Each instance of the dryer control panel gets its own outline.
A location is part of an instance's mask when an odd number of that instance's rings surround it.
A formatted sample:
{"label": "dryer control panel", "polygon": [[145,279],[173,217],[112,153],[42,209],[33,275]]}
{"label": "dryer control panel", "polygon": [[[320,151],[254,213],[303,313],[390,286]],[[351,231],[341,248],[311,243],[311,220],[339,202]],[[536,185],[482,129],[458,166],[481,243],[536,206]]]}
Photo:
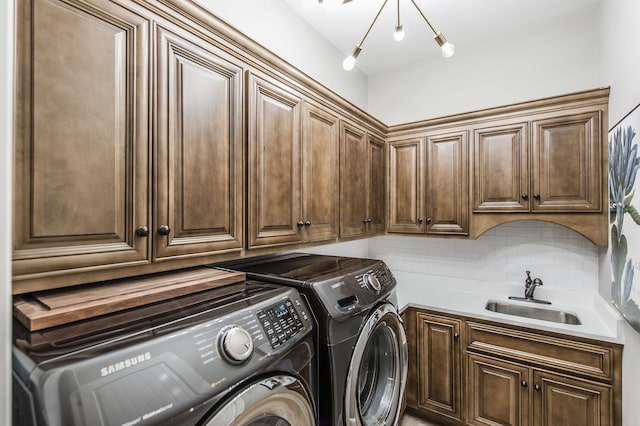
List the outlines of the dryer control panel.
{"label": "dryer control panel", "polygon": [[302,310],[300,315],[298,313],[294,307],[294,303],[289,298],[281,302],[269,307],[269,308],[257,312],[257,317],[260,322],[262,327],[267,335],[268,341],[274,349],[294,337],[304,326],[299,316],[303,315],[305,320],[308,320],[308,316],[305,310]]}

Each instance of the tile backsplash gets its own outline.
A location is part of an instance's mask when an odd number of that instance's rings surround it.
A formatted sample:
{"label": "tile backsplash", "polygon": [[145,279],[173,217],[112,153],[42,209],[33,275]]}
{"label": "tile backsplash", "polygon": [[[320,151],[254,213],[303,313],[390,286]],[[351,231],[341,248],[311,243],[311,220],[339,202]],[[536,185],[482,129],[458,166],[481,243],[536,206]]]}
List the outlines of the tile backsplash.
{"label": "tile backsplash", "polygon": [[545,287],[539,289],[540,294],[555,290],[577,291],[583,294],[598,294],[598,247],[579,234],[560,225],[539,221],[516,221],[493,228],[475,240],[448,238],[430,238],[422,236],[387,236],[317,247],[305,251],[314,253],[377,258],[385,261],[392,271],[399,279],[399,286],[403,285],[403,280],[418,280],[425,285],[472,285],[475,291],[482,291],[480,286],[513,286],[518,289],[524,288],[525,270],[531,270],[531,276],[542,278]]}

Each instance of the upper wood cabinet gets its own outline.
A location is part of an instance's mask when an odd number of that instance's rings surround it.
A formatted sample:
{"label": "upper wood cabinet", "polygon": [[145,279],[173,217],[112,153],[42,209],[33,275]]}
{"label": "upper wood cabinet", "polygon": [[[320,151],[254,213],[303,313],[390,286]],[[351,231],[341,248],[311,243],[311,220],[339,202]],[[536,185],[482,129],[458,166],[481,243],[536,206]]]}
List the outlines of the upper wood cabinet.
{"label": "upper wood cabinet", "polygon": [[17,36],[15,136],[13,265],[14,293],[55,286],[56,281],[67,283],[64,273],[90,274],[106,267],[144,265],[151,261],[149,238],[135,234],[138,227],[149,227],[149,40],[150,23],[131,4],[124,1],[118,4],[100,0],[62,2],[54,0],[17,1]]}
{"label": "upper wood cabinet", "polygon": [[326,240],[338,237],[339,227],[339,118],[321,108],[305,102],[303,109],[302,166],[302,214],[300,219],[303,237],[307,241]]}
{"label": "upper wood cabinet", "polygon": [[339,120],[337,116],[307,101],[291,89],[273,80],[251,73],[249,77],[249,128],[248,173],[249,199],[248,210],[249,248],[334,239],[338,237],[339,197]]}
{"label": "upper wood cabinet", "polygon": [[533,211],[563,211],[596,212],[602,211],[602,173],[601,155],[602,145],[600,138],[602,116],[600,111],[589,111],[572,114],[537,119],[532,122],[532,177]]}
{"label": "upper wood cabinet", "polygon": [[[19,2],[19,70],[15,175],[14,289],[16,293],[114,278],[205,263],[215,255],[242,250],[242,147],[243,133],[242,68],[230,62],[218,48],[198,36],[159,19],[155,22],[144,18],[146,12],[134,3],[93,0],[86,2],[39,0]],[[150,55],[149,46],[155,46],[156,54]]]}
{"label": "upper wood cabinet", "polygon": [[157,48],[156,89],[157,102],[155,111],[156,121],[154,198],[154,261],[177,257],[201,256],[225,250],[241,249],[242,245],[242,141],[243,137],[242,102],[243,69],[220,57],[213,47],[173,27],[157,26],[155,35]]}
{"label": "upper wood cabinet", "polygon": [[528,212],[531,198],[529,184],[529,123],[516,123],[510,124],[501,124],[474,130],[474,171],[473,210],[477,212],[488,211],[519,211]]}
{"label": "upper wood cabinet", "polygon": [[248,80],[249,109],[248,114],[248,191],[248,248],[294,243],[302,240],[298,225],[301,220],[301,166],[300,162],[302,98],[278,82],[250,73]]}
{"label": "upper wood cabinet", "polygon": [[367,192],[368,196],[367,205],[367,232],[371,234],[376,234],[383,233],[385,229],[385,182],[386,172],[385,149],[385,141],[369,134],[367,139],[366,150],[367,158],[365,164],[367,168]]}
{"label": "upper wood cabinet", "polygon": [[389,142],[389,217],[388,232],[467,235],[469,228],[468,143],[467,131],[463,129],[429,134],[423,137]]}
{"label": "upper wood cabinet", "polygon": [[369,134],[364,129],[343,121],[341,126],[340,157],[340,215],[340,237],[353,237],[371,235],[384,231],[385,221],[384,209],[385,177],[384,142]]}
{"label": "upper wood cabinet", "polygon": [[600,212],[602,208],[602,178],[600,128],[602,119],[599,110],[559,116],[555,114],[527,122],[495,123],[488,127],[474,129],[474,212]]}
{"label": "upper wood cabinet", "polygon": [[389,197],[388,232],[413,233],[424,233],[425,201],[425,147],[424,138],[414,138],[410,139],[390,142],[388,147],[389,159]]}

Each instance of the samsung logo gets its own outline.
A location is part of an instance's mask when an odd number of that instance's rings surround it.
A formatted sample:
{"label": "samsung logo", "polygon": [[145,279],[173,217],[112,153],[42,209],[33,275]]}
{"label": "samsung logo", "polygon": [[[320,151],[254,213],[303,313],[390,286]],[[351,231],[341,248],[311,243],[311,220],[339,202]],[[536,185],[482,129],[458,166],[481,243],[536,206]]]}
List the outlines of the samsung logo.
{"label": "samsung logo", "polygon": [[151,356],[150,352],[144,352],[146,353],[139,354],[135,356],[110,365],[105,367],[101,368],[100,373],[102,377],[104,377],[122,370],[129,368],[146,361],[150,360]]}

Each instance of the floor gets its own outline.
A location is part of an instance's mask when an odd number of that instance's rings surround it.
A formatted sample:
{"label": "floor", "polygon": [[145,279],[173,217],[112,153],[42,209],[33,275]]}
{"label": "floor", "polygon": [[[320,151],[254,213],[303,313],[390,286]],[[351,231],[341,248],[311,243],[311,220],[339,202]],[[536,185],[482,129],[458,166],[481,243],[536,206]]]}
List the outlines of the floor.
{"label": "floor", "polygon": [[401,418],[399,426],[440,426],[439,424],[433,423],[419,418],[407,413],[405,413]]}

